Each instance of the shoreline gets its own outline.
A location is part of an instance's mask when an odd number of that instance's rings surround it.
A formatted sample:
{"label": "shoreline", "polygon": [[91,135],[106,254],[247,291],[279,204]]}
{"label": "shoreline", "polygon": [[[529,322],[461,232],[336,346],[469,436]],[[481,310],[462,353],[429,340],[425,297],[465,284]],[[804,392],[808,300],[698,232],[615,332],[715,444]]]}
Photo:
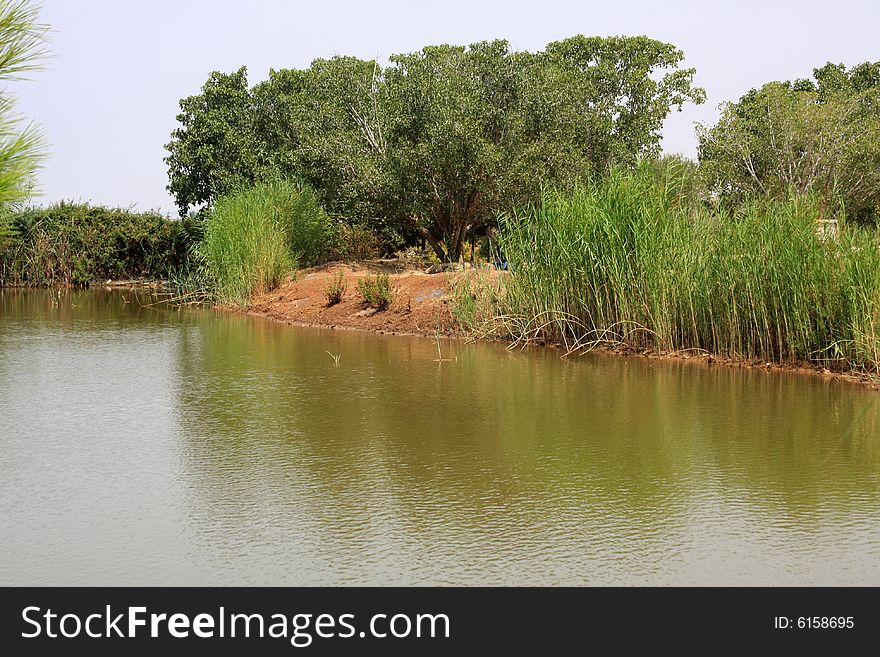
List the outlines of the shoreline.
{"label": "shoreline", "polygon": [[[275,290],[257,295],[247,307],[224,304],[212,305],[213,310],[259,318],[287,325],[322,329],[364,331],[382,335],[453,339],[469,342],[511,342],[501,338],[470,335],[459,329],[451,311],[448,272],[428,274],[421,270],[403,268],[398,264],[378,261],[365,263],[329,263],[301,271],[296,278],[289,279]],[[680,361],[729,368],[791,373],[880,391],[880,376],[854,371],[838,371],[810,363],[778,363],[706,353],[687,353],[694,350],[670,351],[601,345],[572,355],[590,353],[613,357],[636,357],[648,360]],[[350,284],[372,273],[390,273],[395,300],[386,311],[370,310],[359,300],[355,285],[349,285],[344,302],[329,307],[323,293],[328,280],[342,269]],[[162,291],[166,284],[165,280],[129,279],[93,281],[86,289]],[[522,348],[529,347],[563,350],[566,345],[540,340],[522,343]],[[6,289],[31,289],[30,285],[2,285]],[[59,289],[74,289],[68,285],[55,285]]]}
{"label": "shoreline", "polygon": [[6,283],[0,284],[0,289],[44,289],[77,290],[115,289],[136,290],[164,290],[168,288],[168,281],[164,279],[98,279],[85,284],[76,284],[61,282],[49,284]]}
{"label": "shoreline", "polygon": [[[395,299],[386,311],[371,310],[359,299],[354,282],[378,270],[368,264],[331,263],[302,271],[297,278],[289,280],[271,292],[258,294],[248,306],[216,305],[215,310],[260,318],[288,325],[324,329],[365,331],[383,335],[443,338],[476,342],[505,342],[502,338],[480,337],[466,334],[458,328],[452,313],[448,273],[428,274],[418,270],[400,270],[390,275]],[[705,353],[691,353],[687,350],[669,352],[652,348],[639,349],[615,346],[599,346],[577,354],[592,353],[615,357],[633,356],[650,360],[683,361],[701,364],[706,367],[720,366],[731,368],[791,373],[858,386],[873,390],[880,390],[880,378],[855,371],[834,371],[822,366],[809,363],[777,363]],[[341,271],[345,272],[348,287],[343,302],[328,306],[324,292],[327,282]],[[564,345],[538,340],[523,345],[557,350],[564,349]]]}

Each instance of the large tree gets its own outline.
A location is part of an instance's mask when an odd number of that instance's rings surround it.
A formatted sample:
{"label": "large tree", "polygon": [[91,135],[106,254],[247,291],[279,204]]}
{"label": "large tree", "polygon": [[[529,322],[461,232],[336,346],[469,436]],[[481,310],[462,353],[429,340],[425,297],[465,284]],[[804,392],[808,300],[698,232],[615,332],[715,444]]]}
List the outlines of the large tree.
{"label": "large tree", "polygon": [[384,133],[384,117],[380,108],[383,86],[382,71],[377,62],[348,57],[315,60],[307,70],[271,70],[269,80],[254,86],[256,133],[266,157],[264,173],[302,177],[318,191],[325,206],[333,214],[353,221],[368,222],[387,212],[385,205],[388,184],[386,167],[387,145]]}
{"label": "large tree", "polygon": [[211,203],[215,198],[231,191],[241,184],[257,181],[261,162],[264,156],[254,132],[255,115],[251,90],[248,85],[246,67],[229,74],[213,72],[203,86],[200,93],[180,100],[180,112],[176,117],[180,125],[172,134],[170,143],[165,146],[170,153],[165,159],[169,175],[168,189],[174,197],[182,216],[191,208]]}
{"label": "large tree", "polygon": [[771,82],[744,95],[738,102],[725,105],[718,123],[710,129],[703,126],[698,130],[700,167],[710,186],[722,201],[737,203],[756,195],[783,196],[793,191],[818,193],[828,201],[843,200],[848,217],[864,221],[875,221],[880,207],[880,62],[861,64],[851,69],[830,63],[814,70],[814,80],[802,79],[791,82]]}
{"label": "large tree", "polygon": [[344,219],[419,231],[443,261],[459,259],[466,236],[515,203],[537,199],[542,184],[562,185],[659,151],[660,127],[671,109],[689,101],[702,102],[705,93],[692,85],[693,69],[679,69],[683,54],[673,46],[643,37],[574,38],[552,43],[540,53],[512,52],[506,40],[483,42],[466,46],[429,46],[416,53],[395,55],[384,70],[375,62],[346,57],[314,61],[309,69],[272,71],[269,79],[249,91],[242,71],[229,77],[214,72],[200,95],[182,101],[181,125],[168,144],[170,188],[183,212],[196,203],[209,203],[233,182],[277,175],[302,177],[316,188],[329,212]]}
{"label": "large tree", "polygon": [[510,189],[510,159],[515,141],[513,115],[516,111],[523,58],[512,56],[505,41],[478,43],[468,47],[430,46],[417,53],[392,56],[392,67],[386,70],[389,161],[395,186],[396,208],[402,218],[413,223],[443,260],[457,260],[468,231],[484,222],[491,212],[500,207]]}
{"label": "large tree", "polygon": [[517,202],[537,199],[542,184],[564,185],[591,175],[602,175],[613,164],[632,164],[640,157],[658,153],[662,124],[673,106],[680,108],[686,102],[703,102],[705,93],[692,85],[694,69],[678,69],[684,55],[673,46],[643,37],[616,37],[606,38],[578,36],[550,44],[537,54],[511,52],[507,41],[482,42],[466,47],[428,47],[418,53],[395,56],[387,73],[390,157],[400,189],[400,208],[406,209],[441,259],[458,259],[465,236]]}
{"label": "large tree", "polygon": [[194,207],[209,205],[218,197],[243,184],[278,176],[304,179],[317,189],[325,206],[333,213],[355,220],[375,215],[381,188],[385,147],[376,97],[382,69],[375,63],[350,57],[337,57],[327,60],[315,60],[308,70],[270,70],[269,79],[249,88],[245,67],[231,74],[213,72],[199,93],[180,101],[179,125],[168,144],[169,187],[182,215]]}
{"label": "large tree", "polygon": [[551,151],[566,145],[573,145],[587,156],[593,170],[603,170],[613,164],[631,164],[640,157],[659,155],[662,125],[673,107],[680,111],[686,102],[701,103],[705,101],[705,90],[693,86],[694,68],[679,68],[684,57],[683,52],[672,45],[644,37],[612,37],[606,38],[577,36],[561,41],[550,43],[538,59],[538,68],[545,81],[529,87],[545,106],[533,120],[539,127],[538,133],[550,135],[555,142]]}

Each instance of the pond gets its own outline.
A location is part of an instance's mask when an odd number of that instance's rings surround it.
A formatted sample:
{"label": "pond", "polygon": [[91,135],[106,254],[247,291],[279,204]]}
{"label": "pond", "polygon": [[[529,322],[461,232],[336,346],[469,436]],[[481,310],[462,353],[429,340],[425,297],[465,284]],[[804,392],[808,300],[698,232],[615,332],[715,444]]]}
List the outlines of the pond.
{"label": "pond", "polygon": [[880,393],[852,385],[796,374],[602,355],[563,359],[552,349],[507,350],[504,345],[440,340],[431,339],[290,326],[218,311],[149,305],[157,299],[119,291],[32,291],[0,289],[0,585],[18,585],[880,585]]}

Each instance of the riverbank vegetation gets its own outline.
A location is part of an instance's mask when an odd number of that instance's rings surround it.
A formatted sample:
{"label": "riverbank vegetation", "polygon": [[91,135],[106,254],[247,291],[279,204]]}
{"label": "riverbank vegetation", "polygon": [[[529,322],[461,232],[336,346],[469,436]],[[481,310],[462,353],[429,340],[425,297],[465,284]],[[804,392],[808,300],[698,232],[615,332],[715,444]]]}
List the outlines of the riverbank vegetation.
{"label": "riverbank vegetation", "polygon": [[827,212],[820,197],[794,194],[786,200],[754,199],[735,208],[714,211],[682,193],[687,181],[673,168],[660,180],[645,166],[635,172],[618,172],[568,193],[546,192],[541,203],[501,218],[501,248],[517,267],[506,276],[504,290],[489,318],[491,332],[518,340],[541,339],[563,343],[573,350],[600,345],[663,351],[689,351],[781,363],[819,363],[833,369],[876,370],[880,363],[880,237],[875,230],[848,224],[833,235],[817,229],[816,218]]}
{"label": "riverbank vegetation", "polygon": [[[876,371],[880,365],[880,61],[849,67],[830,63],[814,70],[812,78],[769,83],[724,106],[717,124],[698,127],[699,160],[660,155],[660,129],[671,110],[706,100],[677,47],[645,37],[574,37],[533,52],[515,52],[503,39],[462,46],[428,46],[417,52],[391,55],[389,64],[343,56],[315,60],[307,70],[271,70],[267,80],[250,86],[246,69],[211,73],[199,92],[180,101],[179,125],[166,146],[170,190],[182,220],[69,205],[10,214],[14,246],[0,247],[1,283],[80,284],[103,277],[168,276],[205,299],[241,305],[278,285],[297,268],[332,261],[416,252],[447,264],[477,253],[506,271],[489,277],[474,269],[453,283],[453,314],[465,330],[515,339],[560,342],[575,350],[597,345],[713,354],[779,363],[815,363],[832,369]],[[389,308],[392,287],[359,287],[366,305]],[[328,306],[339,307],[346,287],[341,280],[323,290]]]}
{"label": "riverbank vegetation", "polygon": [[362,279],[358,281],[358,290],[365,303],[370,307],[379,310],[385,310],[389,307],[393,300],[393,293],[391,287],[390,278],[387,273],[378,273]]}
{"label": "riverbank vegetation", "polygon": [[141,212],[62,202],[43,209],[31,208],[7,214],[7,237],[0,251],[0,285],[67,285],[84,286],[96,281],[143,279],[156,280],[179,276],[189,268],[191,250],[200,237],[200,224],[196,219],[172,220],[156,212]]}
{"label": "riverbank vegetation", "polygon": [[680,67],[684,54],[672,45],[644,37],[574,37],[548,45],[540,52],[515,52],[503,39],[466,46],[428,46],[417,52],[392,55],[389,66],[348,56],[316,60],[306,70],[272,70],[267,81],[249,87],[246,68],[228,74],[212,72],[199,93],[180,100],[179,125],[168,145],[169,188],[183,216],[241,187],[277,177],[303,180],[313,187],[331,218],[371,230],[380,237],[386,254],[423,240],[440,261],[458,261],[467,238],[491,228],[498,212],[538,199],[542,185],[568,187],[582,177],[659,153],[660,131],[668,112],[689,102],[702,102],[706,93],[692,84],[694,69]]}
{"label": "riverbank vegetation", "polygon": [[244,305],[254,294],[274,289],[283,278],[299,266],[309,266],[325,260],[332,249],[333,228],[313,192],[305,186],[285,181],[275,180],[234,192],[221,198],[207,215],[203,238],[195,249],[200,279],[216,301]]}
{"label": "riverbank vegetation", "polygon": [[876,226],[880,212],[880,62],[865,62],[849,69],[829,62],[813,71],[813,78],[769,83],[747,93],[738,102],[725,104],[716,126],[698,128],[700,174],[707,194],[725,205],[736,205],[761,197],[784,199],[793,193],[817,195],[823,203],[823,218],[827,218],[829,206],[837,202],[837,207],[848,220]]}

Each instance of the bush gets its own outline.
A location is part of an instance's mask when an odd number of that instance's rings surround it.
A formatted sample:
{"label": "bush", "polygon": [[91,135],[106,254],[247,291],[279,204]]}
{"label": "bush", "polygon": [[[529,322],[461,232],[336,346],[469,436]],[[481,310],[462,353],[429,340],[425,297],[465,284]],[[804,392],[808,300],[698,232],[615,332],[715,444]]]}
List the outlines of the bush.
{"label": "bush", "polygon": [[496,313],[499,307],[503,290],[501,281],[487,269],[469,269],[456,276],[450,277],[449,282],[452,299],[452,313],[456,322],[464,331],[476,334],[491,332]]}
{"label": "bush", "polygon": [[62,202],[46,208],[30,208],[9,215],[7,236],[0,248],[0,284],[37,285],[87,285],[93,281],[111,279],[164,279],[189,267],[190,251],[197,232],[192,219],[172,220],[156,212],[135,213],[129,210]]}
{"label": "bush", "polygon": [[217,301],[245,305],[254,294],[274,289],[284,277],[298,266],[309,266],[319,262],[325,257],[332,242],[332,226],[313,192],[307,187],[293,182],[276,180],[240,190],[219,199],[208,216],[203,239],[196,252],[204,267],[205,279]]}
{"label": "bush", "polygon": [[361,225],[340,223],[338,228],[334,248],[333,259],[348,261],[359,261],[378,258],[381,251],[381,240],[376,233]]}
{"label": "bush", "polygon": [[362,279],[358,283],[358,289],[365,302],[371,307],[380,310],[384,310],[388,308],[393,300],[393,295],[390,284],[390,278],[388,274],[376,274]]}
{"label": "bush", "polygon": [[341,302],[347,287],[346,285],[344,272],[339,271],[330,281],[325,291],[328,301],[328,305],[332,306]]}

